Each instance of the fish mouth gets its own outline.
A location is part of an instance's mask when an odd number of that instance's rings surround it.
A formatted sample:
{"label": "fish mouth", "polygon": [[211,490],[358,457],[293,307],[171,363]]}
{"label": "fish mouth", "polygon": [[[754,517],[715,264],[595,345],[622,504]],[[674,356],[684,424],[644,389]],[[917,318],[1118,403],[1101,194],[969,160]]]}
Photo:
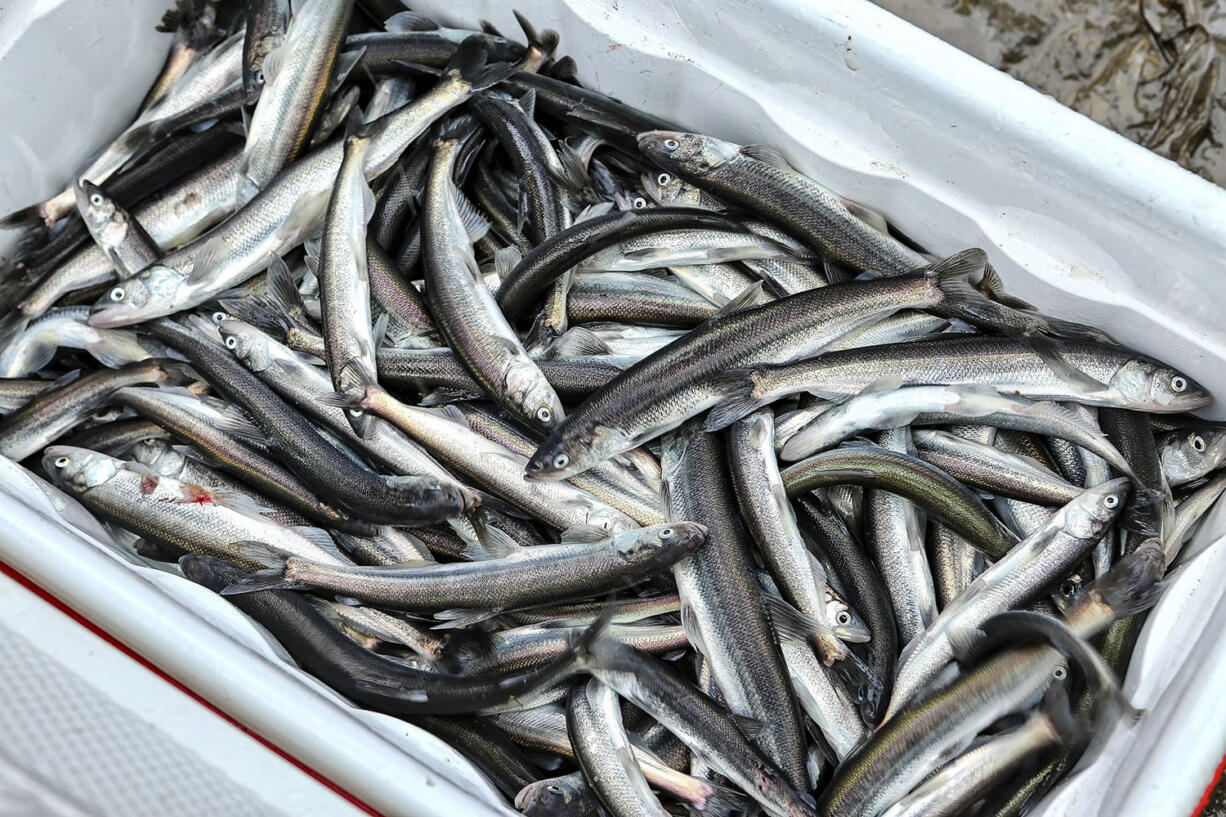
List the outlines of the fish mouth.
{"label": "fish mouth", "polygon": [[124,325],[128,322],[119,316],[123,309],[122,305],[100,302],[92,305],[87,321],[87,325],[98,328],[112,328]]}

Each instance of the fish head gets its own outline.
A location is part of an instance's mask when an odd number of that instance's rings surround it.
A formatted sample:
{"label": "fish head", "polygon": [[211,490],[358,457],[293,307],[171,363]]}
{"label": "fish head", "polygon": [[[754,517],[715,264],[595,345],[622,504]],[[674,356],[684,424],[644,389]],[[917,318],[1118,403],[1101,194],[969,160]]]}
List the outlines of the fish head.
{"label": "fish head", "polygon": [[1218,467],[1226,456],[1226,431],[1215,429],[1176,430],[1164,437],[1160,443],[1160,455],[1163,471],[1172,485],[1182,484],[1198,478]]}
{"label": "fish head", "polygon": [[683,181],[680,177],[665,171],[660,171],[654,173],[646,172],[641,174],[640,178],[643,189],[651,199],[661,206],[699,207],[702,193],[698,188]]}
{"label": "fish head", "polygon": [[508,370],[504,381],[508,396],[531,426],[546,431],[556,428],[564,418],[564,409],[555,391],[535,364],[530,363],[522,364],[512,364]]}
{"label": "fish head", "polygon": [[71,446],[50,446],[45,450],[42,462],[44,471],[52,481],[63,487],[83,491],[105,483],[115,476],[120,469],[122,463],[108,455],[87,449]]}
{"label": "fish head", "polygon": [[1063,508],[1061,512],[1064,516],[1063,527],[1072,536],[1082,539],[1099,539],[1123,509],[1131,486],[1130,478],[1120,477],[1100,484],[1085,491]]}
{"label": "fish head", "polygon": [[101,245],[113,247],[121,243],[128,231],[128,221],[126,213],[117,207],[114,202],[96,185],[82,178],[74,187],[74,192],[78,209],[89,232]]}
{"label": "fish head", "polygon": [[160,475],[172,477],[176,477],[182,471],[186,458],[183,454],[175,450],[169,442],[163,439],[153,438],[139,441],[131,446],[129,454],[133,460],[150,468]]}
{"label": "fish head", "polygon": [[552,430],[529,460],[525,468],[525,478],[531,480],[561,480],[582,472],[608,458],[635,447],[630,435],[620,429],[598,426],[589,432],[580,433],[566,429],[564,424]]}
{"label": "fish head", "polygon": [[154,265],[133,277],[118,283],[105,293],[92,307],[88,322],[92,327],[109,328],[129,325],[173,311],[173,297],[184,278],[177,270],[160,265]]}
{"label": "fish head", "polygon": [[223,345],[248,369],[256,373],[262,372],[271,365],[271,340],[265,333],[248,323],[227,316],[217,323],[217,330],[221,336]]}
{"label": "fish head", "polygon": [[1212,399],[1207,390],[1189,377],[1172,368],[1148,359],[1134,358],[1120,367],[1112,377],[1110,386],[1129,401],[1131,408],[1155,412],[1172,413],[1194,410],[1210,403]]}
{"label": "fish head", "polygon": [[619,554],[629,560],[648,555],[657,555],[670,564],[679,560],[706,542],[707,528],[699,523],[680,521],[649,526],[618,537],[615,541]]}
{"label": "fish head", "polygon": [[639,149],[663,169],[687,176],[704,175],[719,167],[739,154],[739,146],[706,135],[673,131],[648,131],[639,134],[637,140]]}
{"label": "fish head", "polygon": [[184,576],[189,580],[217,592],[233,583],[238,579],[247,574],[246,570],[223,560],[203,554],[189,553],[180,558],[179,566]]}
{"label": "fish head", "polygon": [[529,817],[562,817],[575,814],[581,803],[591,802],[585,790],[588,786],[581,777],[573,777],[568,775],[554,778],[536,781],[526,786],[516,795],[514,804],[516,808]]}
{"label": "fish head", "polygon": [[843,641],[853,643],[867,643],[871,638],[871,632],[867,625],[851,607],[847,602],[827,592],[825,605],[827,618],[836,636]]}

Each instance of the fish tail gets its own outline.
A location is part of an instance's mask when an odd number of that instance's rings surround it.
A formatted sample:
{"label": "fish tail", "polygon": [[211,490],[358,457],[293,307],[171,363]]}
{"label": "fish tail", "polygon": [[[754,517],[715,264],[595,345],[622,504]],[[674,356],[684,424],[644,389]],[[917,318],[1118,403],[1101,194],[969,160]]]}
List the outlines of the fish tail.
{"label": "fish tail", "polygon": [[922,274],[937,289],[939,313],[945,317],[958,317],[976,323],[993,314],[991,301],[973,285],[973,281],[981,277],[988,261],[986,253],[980,248],[970,248],[935,262],[923,270]]}
{"label": "fish tail", "polygon": [[539,33],[523,14],[516,10],[513,13],[527,41],[530,50],[534,50],[541,53],[547,58],[551,56],[558,47],[560,40],[558,32],[551,29],[547,29]]}
{"label": "fish tail", "polygon": [[741,792],[712,782],[707,782],[711,790],[706,796],[700,811],[695,811],[690,813],[700,814],[704,817],[730,817],[751,812],[752,801],[749,797]]}
{"label": "fish tail", "polygon": [[488,51],[480,36],[474,35],[465,39],[460,45],[447,66],[447,71],[455,71],[476,91],[489,87],[509,77],[514,72],[514,66],[509,63],[488,63]]}
{"label": "fish tail", "polygon": [[1129,617],[1147,609],[1155,604],[1163,589],[1162,576],[1165,569],[1163,550],[1157,539],[1142,543],[1136,550],[1122,558],[1086,591],[1097,594],[1117,619]]}
{"label": "fish tail", "polygon": [[8,230],[19,229],[23,230],[36,229],[44,226],[44,218],[39,205],[31,205],[12,212],[0,218],[0,230]]}
{"label": "fish tail", "polygon": [[239,578],[220,590],[221,595],[236,595],[271,590],[304,589],[307,585],[288,576],[289,563],[283,558],[274,558],[270,549],[255,543],[239,543],[239,549],[243,556],[257,564],[280,563],[268,569],[253,572]]}
{"label": "fish tail", "polygon": [[720,403],[711,409],[703,425],[704,430],[709,432],[720,430],[770,402],[770,398],[764,395],[759,387],[760,374],[759,370],[748,368],[738,368],[729,370],[716,378],[715,387],[725,397]]}

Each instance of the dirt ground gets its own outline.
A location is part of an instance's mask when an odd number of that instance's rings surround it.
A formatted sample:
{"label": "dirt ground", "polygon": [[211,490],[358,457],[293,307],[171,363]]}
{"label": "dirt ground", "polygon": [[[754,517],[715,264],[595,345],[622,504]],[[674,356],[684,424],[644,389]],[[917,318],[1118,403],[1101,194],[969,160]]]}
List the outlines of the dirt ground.
{"label": "dirt ground", "polygon": [[1221,185],[1226,185],[1226,3],[1222,0],[874,0],[882,6],[1113,129]]}

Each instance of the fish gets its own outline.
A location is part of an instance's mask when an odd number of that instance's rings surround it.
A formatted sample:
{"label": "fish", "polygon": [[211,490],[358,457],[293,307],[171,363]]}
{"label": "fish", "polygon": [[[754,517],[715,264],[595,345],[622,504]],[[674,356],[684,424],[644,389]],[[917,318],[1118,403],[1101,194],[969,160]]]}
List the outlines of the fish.
{"label": "fish", "polygon": [[[316,272],[319,283],[326,359],[334,387],[342,395],[362,394],[366,384],[378,381],[366,251],[366,227],[374,208],[374,199],[363,175],[363,168],[370,141],[354,135],[346,140],[344,154],[325,218],[318,266]],[[365,436],[364,416],[357,418],[347,415],[354,422],[354,430]]]}
{"label": "fish", "polygon": [[243,45],[242,81],[244,94],[244,104],[249,106],[256,103],[265,84],[264,65],[266,59],[282,45],[290,20],[290,3],[286,0],[261,0],[252,4],[247,16]]}
{"label": "fish", "polygon": [[106,255],[121,280],[128,278],[155,261],[160,251],[142,225],[97,186],[86,180],[79,180],[74,190],[78,209],[91,236]]}
{"label": "fish", "polygon": [[813,251],[860,272],[872,271],[888,275],[906,274],[927,265],[927,259],[854,215],[835,194],[792,169],[777,151],[763,146],[739,146],[707,135],[664,130],[650,130],[637,135],[638,148],[659,167],[732,204],[741,205],[765,216]]}
{"label": "fish", "polygon": [[[352,3],[323,0],[305,0],[292,14],[278,45],[259,60],[259,70],[264,80],[250,120],[241,171],[244,180],[238,193],[243,200],[249,200],[272,181],[283,168],[299,156],[307,146],[312,128],[321,116],[341,51],[344,35],[352,9]],[[274,29],[284,16],[274,9],[261,22],[274,18],[268,25]],[[253,82],[244,77],[244,92],[249,104]],[[251,63],[244,59],[244,73],[251,73]]]}
{"label": "fish", "polygon": [[101,329],[88,325],[89,307],[60,307],[28,323],[21,331],[10,337],[0,356],[0,378],[21,378],[41,369],[53,359],[60,348],[72,348],[84,350],[100,363],[109,368],[117,368],[129,363],[134,363],[165,352],[164,348],[130,330],[118,329]]}
{"label": "fish", "polygon": [[441,332],[474,379],[489,394],[515,416],[532,427],[551,429],[563,420],[564,412],[559,397],[530,357],[484,285],[470,246],[485,225],[467,201],[460,198],[451,177],[459,141],[452,139],[437,143],[426,187],[424,207],[426,226],[423,232],[427,302]]}
{"label": "fish", "polygon": [[265,516],[258,502],[246,494],[208,487],[162,475],[138,463],[123,461],[102,453],[83,449],[54,445],[47,448],[42,460],[43,468],[59,486],[67,490],[96,514],[118,523],[142,537],[190,552],[202,553],[257,568],[266,563],[244,557],[240,543],[258,543],[277,555],[298,555],[336,566],[345,563],[326,531],[308,526],[287,526]]}
{"label": "fish", "polygon": [[173,385],[190,376],[179,363],[163,359],[149,359],[112,370],[103,370],[83,375],[41,393],[17,410],[0,419],[0,454],[18,462],[37,453],[69,431],[103,403],[116,391],[126,386],[141,384]]}
{"label": "fish", "polygon": [[901,707],[954,656],[951,641],[961,631],[972,630],[995,613],[1027,603],[1070,571],[1098,540],[1122,511],[1129,488],[1129,479],[1119,478],[1088,489],[1060,509],[1041,530],[1021,542],[1002,558],[989,567],[945,607],[938,618],[905,649],[899,663],[894,692],[887,718]]}
{"label": "fish", "polygon": [[[526,474],[530,479],[558,479],[586,469],[596,462],[642,444],[723,401],[717,377],[732,368],[793,358],[818,349],[856,325],[904,308],[958,303],[964,295],[966,277],[982,266],[982,252],[969,250],[910,277],[851,283],[804,292],[750,309],[729,309],[629,369],[587,400],[550,434],[531,459]],[[708,429],[724,426],[708,421]],[[730,423],[744,414],[727,418]]]}
{"label": "fish", "polygon": [[266,589],[315,587],[395,609],[434,612],[453,609],[509,609],[557,599],[589,596],[591,587],[628,587],[659,572],[704,543],[707,534],[702,526],[694,523],[673,523],[629,531],[613,538],[591,529],[584,541],[515,549],[504,557],[473,562],[414,566],[407,568],[383,567],[339,567],[289,558],[283,565],[242,578],[226,589],[227,596]]}
{"label": "fish", "polygon": [[653,793],[630,747],[630,741],[623,724],[617,695],[593,677],[584,684],[575,684],[567,698],[567,729],[577,760],[585,778],[611,814],[620,817],[639,815],[663,816],[669,814]]}

